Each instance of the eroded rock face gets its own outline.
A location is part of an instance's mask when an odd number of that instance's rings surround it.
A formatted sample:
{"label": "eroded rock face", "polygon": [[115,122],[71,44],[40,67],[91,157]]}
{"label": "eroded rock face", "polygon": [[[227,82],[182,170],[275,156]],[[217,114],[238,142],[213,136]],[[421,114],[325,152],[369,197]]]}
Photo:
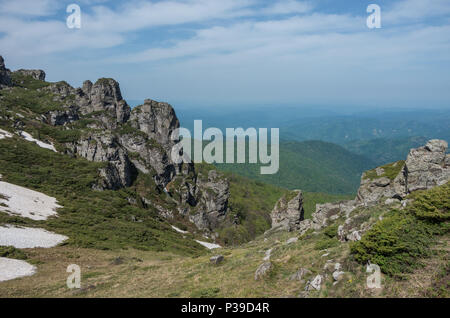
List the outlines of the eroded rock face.
{"label": "eroded rock face", "polygon": [[409,154],[406,161],[405,166],[402,172],[406,181],[406,187],[405,192],[408,193],[419,190],[425,190],[433,187],[442,185],[450,180],[450,174],[449,155],[446,155],[446,151],[448,146],[447,142],[442,140],[430,140],[425,146],[416,149],[412,149]]}
{"label": "eroded rock face", "polygon": [[131,126],[147,134],[150,138],[155,140],[160,144],[168,148],[169,149],[176,143],[170,139],[174,130],[180,127],[178,119],[172,106],[166,103],[157,102],[153,100],[147,99],[143,105],[135,107],[131,113],[130,122]]}
{"label": "eroded rock face", "polygon": [[5,64],[2,56],[0,56],[0,90],[3,86],[4,87],[12,86],[11,76],[10,78],[11,73],[10,70],[5,67]]}
{"label": "eroded rock face", "polygon": [[429,189],[435,186],[443,185],[450,180],[450,168],[448,156],[446,153],[448,146],[447,142],[442,140],[430,140],[426,145],[410,151],[405,163],[399,162],[389,165],[389,169],[396,169],[395,164],[400,169],[396,176],[386,177],[382,168],[376,168],[376,176],[371,178],[368,176],[370,172],[364,173],[361,179],[361,185],[358,191],[357,200],[362,204],[367,205],[371,205],[390,198],[402,199],[408,194],[415,191]]}
{"label": "eroded rock face", "polygon": [[303,195],[300,190],[296,190],[296,195],[291,199],[286,198],[286,196],[282,197],[276,204],[274,208],[271,213],[272,224],[272,228],[279,228],[290,231],[298,230],[300,226],[300,222],[304,220]]}
{"label": "eroded rock face", "polygon": [[37,80],[45,81],[46,75],[46,73],[42,70],[29,70],[21,69],[14,72],[24,76],[29,76]]}
{"label": "eroded rock face", "polygon": [[[66,82],[47,83],[37,90],[47,95],[56,106],[44,114],[38,114],[33,118],[51,126],[59,126],[60,131],[77,130],[62,141],[58,140],[67,155],[82,157],[90,161],[106,163],[98,170],[102,180],[93,186],[96,190],[115,189],[131,186],[139,172],[150,175],[154,183],[148,193],[151,198],[155,191],[159,194],[166,193],[167,197],[162,201],[153,202],[142,195],[139,202],[148,207],[153,207],[164,218],[173,218],[178,214],[194,223],[198,228],[207,232],[214,230],[225,220],[228,209],[229,189],[228,180],[213,170],[204,175],[197,173],[193,164],[173,162],[170,157],[173,146],[179,143],[179,138],[171,135],[180,125],[174,110],[171,105],[148,99],[140,106],[131,109],[123,98],[118,81],[108,78],[101,78],[94,83],[86,80],[81,88],[74,88]],[[10,73],[0,56],[0,86],[12,86]],[[16,73],[45,82],[45,72],[38,70],[20,70]]]}

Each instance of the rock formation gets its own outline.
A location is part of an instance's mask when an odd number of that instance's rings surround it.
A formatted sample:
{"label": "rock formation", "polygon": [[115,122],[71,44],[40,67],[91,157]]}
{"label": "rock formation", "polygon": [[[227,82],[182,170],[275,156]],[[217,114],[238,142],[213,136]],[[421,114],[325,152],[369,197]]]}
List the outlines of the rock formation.
{"label": "rock formation", "polygon": [[[335,203],[317,204],[315,213],[312,214],[312,218],[303,221],[295,228],[302,234],[311,229],[318,230],[330,225],[335,220],[341,217],[345,218],[345,223],[339,226],[337,236],[342,241],[356,241],[361,239],[362,234],[370,228],[370,224],[366,222],[361,223],[357,222],[357,217],[350,216],[351,212],[357,208],[375,205],[380,203],[391,204],[404,200],[409,193],[419,190],[424,190],[444,184],[450,180],[450,155],[446,153],[448,146],[447,142],[442,140],[430,140],[426,145],[410,151],[405,161],[399,161],[366,172],[362,175],[360,187],[357,196],[354,200],[344,201]],[[287,218],[278,216],[271,218],[274,225]]]}
{"label": "rock formation", "polygon": [[0,89],[4,87],[12,86],[11,74],[10,70],[5,67],[4,61],[2,56],[0,56]]}
{"label": "rock formation", "polygon": [[296,190],[293,194],[295,195],[292,199],[287,195],[283,196],[276,204],[274,208],[271,213],[272,225],[272,229],[277,228],[290,231],[298,230],[300,226],[300,222],[304,220],[303,195],[300,190]]}
{"label": "rock formation", "polygon": [[[176,138],[172,138],[172,133],[181,125],[171,105],[148,99],[143,104],[132,109],[122,97],[119,83],[113,79],[101,78],[94,83],[86,80],[81,88],[74,88],[66,82],[45,83],[38,90],[60,106],[34,117],[43,123],[66,131],[73,130],[73,138],[63,141],[61,146],[66,154],[105,164],[99,171],[102,180],[93,186],[95,190],[118,189],[132,185],[139,173],[151,176],[158,191],[168,195],[170,204],[162,202],[154,202],[143,195],[142,202],[160,212],[161,216],[172,219],[177,213],[194,223],[200,230],[210,231],[218,227],[225,218],[228,208],[229,188],[228,181],[219,173],[213,170],[206,175],[197,173],[193,164],[184,163],[178,164],[171,161],[171,149],[180,141]],[[40,70],[17,70],[14,74],[45,82],[45,72]],[[10,74],[0,56],[0,86],[12,86]]]}

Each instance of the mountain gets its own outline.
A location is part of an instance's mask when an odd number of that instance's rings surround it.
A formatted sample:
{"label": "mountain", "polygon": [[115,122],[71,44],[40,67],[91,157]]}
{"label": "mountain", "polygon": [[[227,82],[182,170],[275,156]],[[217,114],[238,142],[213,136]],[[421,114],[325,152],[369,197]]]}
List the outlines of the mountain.
{"label": "mountain", "polygon": [[[438,140],[431,140],[421,147],[411,150],[404,160],[370,170],[363,175],[357,197],[353,200],[318,205],[311,219],[303,219],[304,196],[302,191],[285,192],[273,206],[270,215],[273,228],[249,242],[235,247],[224,248],[193,257],[169,252],[130,249],[122,250],[97,250],[66,245],[45,249],[0,248],[0,256],[6,256],[13,260],[25,260],[38,265],[38,273],[30,277],[0,283],[0,297],[44,296],[51,297],[184,297],[206,298],[219,297],[293,297],[297,298],[340,297],[437,297],[448,298],[450,294],[448,283],[450,272],[448,261],[450,207],[450,157],[446,154],[447,142]],[[75,262],[83,265],[82,289],[70,290],[61,281],[65,279],[58,269]],[[252,189],[243,194],[242,198],[251,194]],[[190,234],[173,232],[181,237]],[[245,188],[235,189],[244,192]]]}
{"label": "mountain", "polygon": [[253,179],[278,186],[290,189],[301,189],[308,192],[320,192],[334,194],[350,194],[355,193],[358,187],[362,172],[377,165],[365,157],[351,152],[338,145],[321,141],[308,141],[302,142],[290,141],[288,142],[281,142],[279,146],[280,160],[280,164],[279,173],[272,175],[264,175],[260,174],[260,165],[240,164],[218,164],[216,165],[219,170],[228,171]]}

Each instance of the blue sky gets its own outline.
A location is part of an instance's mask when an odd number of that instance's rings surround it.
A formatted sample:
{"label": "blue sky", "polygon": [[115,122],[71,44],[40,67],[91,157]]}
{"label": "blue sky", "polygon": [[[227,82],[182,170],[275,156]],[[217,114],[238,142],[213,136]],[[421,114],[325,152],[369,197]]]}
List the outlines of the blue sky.
{"label": "blue sky", "polygon": [[[95,80],[100,77],[112,77],[120,82],[123,94],[128,100],[149,98],[170,102],[175,106],[224,107],[251,107],[257,105],[322,105],[330,107],[412,107],[429,108],[450,107],[450,0],[318,0],[314,1],[220,0],[121,1],[95,0],[70,1],[52,0],[0,0],[0,50],[9,68],[40,68],[45,70],[49,81],[65,80],[75,86],[80,86],[85,79]],[[66,6],[72,3],[80,4],[82,12],[82,29],[69,29],[66,25]],[[373,2],[381,7],[382,29],[369,29],[366,25],[366,8]]]}

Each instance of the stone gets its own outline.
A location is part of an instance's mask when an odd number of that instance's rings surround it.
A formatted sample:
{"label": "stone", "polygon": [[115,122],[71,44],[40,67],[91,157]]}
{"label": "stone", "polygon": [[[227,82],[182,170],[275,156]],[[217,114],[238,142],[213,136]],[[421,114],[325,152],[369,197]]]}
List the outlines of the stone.
{"label": "stone", "polygon": [[335,281],[339,281],[344,277],[342,276],[346,273],[338,270],[334,271],[336,272],[333,272],[332,276]]}
{"label": "stone", "polygon": [[305,291],[317,290],[318,292],[321,288],[321,285],[323,280],[323,276],[321,275],[317,275],[313,280],[308,282],[305,288]]}
{"label": "stone", "polygon": [[300,268],[298,271],[290,276],[289,280],[294,281],[292,280],[303,281],[303,278],[307,275],[308,275],[313,273],[309,270],[305,268]]}
{"label": "stone", "polygon": [[11,71],[5,67],[5,65],[4,60],[2,56],[0,56],[0,88],[12,86],[11,73]]}
{"label": "stone", "polygon": [[352,232],[346,237],[348,241],[357,241],[361,240],[361,236],[359,232],[360,231],[354,231]]}
{"label": "stone", "polygon": [[255,273],[255,279],[256,281],[261,279],[268,275],[271,270],[272,270],[273,266],[271,262],[264,262],[258,267]]}
{"label": "stone", "polygon": [[287,246],[288,245],[294,243],[298,241],[298,237],[294,237],[289,239],[286,241]]}
{"label": "stone", "polygon": [[272,224],[272,228],[280,227],[284,230],[291,231],[300,229],[300,224],[304,219],[303,196],[302,192],[299,190],[295,190],[295,196],[287,201],[286,195],[279,199],[271,213]]}
{"label": "stone", "polygon": [[45,81],[46,75],[46,73],[42,70],[29,70],[21,69],[16,71],[13,73],[19,74],[25,76],[29,76],[36,80]]}
{"label": "stone", "polygon": [[211,257],[210,260],[211,263],[216,265],[222,262],[223,262],[224,258],[224,256],[222,255],[218,255]]}

